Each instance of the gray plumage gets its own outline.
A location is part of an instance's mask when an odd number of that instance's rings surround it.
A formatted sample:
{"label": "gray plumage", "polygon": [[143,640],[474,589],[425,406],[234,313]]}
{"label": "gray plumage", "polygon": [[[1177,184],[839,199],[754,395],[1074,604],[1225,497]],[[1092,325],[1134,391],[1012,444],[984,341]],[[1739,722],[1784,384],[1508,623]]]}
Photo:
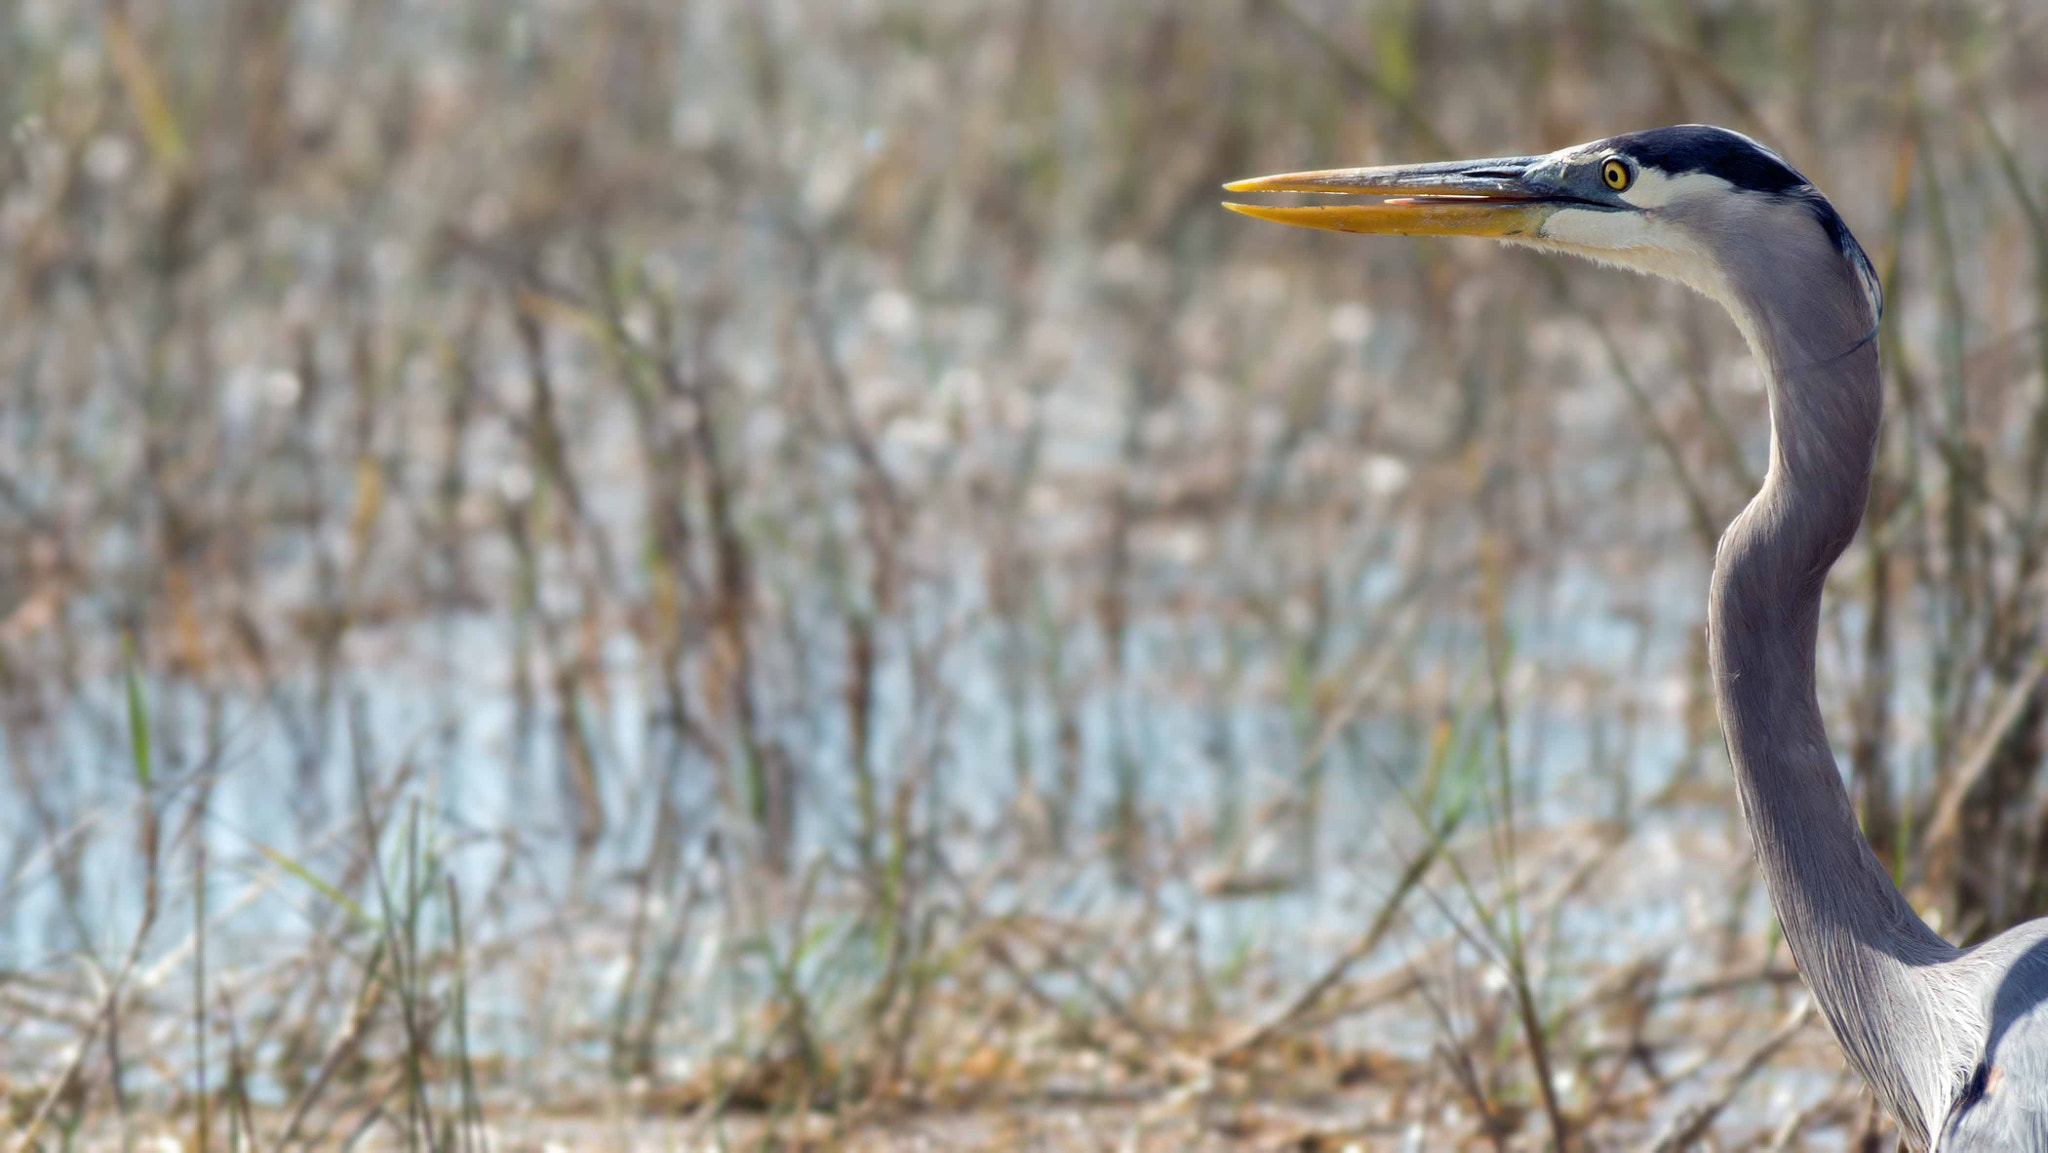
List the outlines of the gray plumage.
{"label": "gray plumage", "polygon": [[[1815,691],[1815,646],[1824,577],[1860,525],[1876,447],[1881,399],[1874,313],[1853,260],[1797,205],[1739,192],[1670,205],[1674,221],[1700,237],[1732,288],[1730,306],[1764,364],[1773,425],[1769,469],[1761,490],[1727,530],[1717,551],[1708,614],[1710,662],[1720,719],[1758,861],[1800,972],[1846,1055],[1915,1148],[1964,1149],[2048,1149],[2042,1109],[2048,1102],[2048,1027],[2035,1007],[2048,992],[2048,922],[2030,922],[1968,952],[1956,949],[1929,928],[1909,906],[1861,835],[1821,718]],[[1983,1088],[1966,1108],[1958,1105],[1974,1082]]]}
{"label": "gray plumage", "polygon": [[1979,952],[1993,952],[1985,972],[2003,971],[1990,990],[1990,1002],[1985,1011],[1988,1028],[1970,1078],[1943,1120],[1938,1146],[1939,1150],[2048,1150],[2048,1049],[2048,1005],[2041,990],[2048,986],[2048,933],[2037,920],[1981,946]]}
{"label": "gray plumage", "polygon": [[1761,489],[1727,529],[1715,555],[1708,614],[1710,669],[1723,733],[1757,860],[1799,971],[1845,1055],[1915,1150],[2048,1150],[2048,920],[2029,921],[1967,951],[1951,946],[1916,914],[1864,842],[1823,723],[1815,692],[1816,639],[1824,577],[1860,527],[1876,450],[1882,406],[1876,331],[1882,306],[1871,265],[1835,210],[1801,174],[1749,138],[1716,127],[1682,126],[1614,137],[1543,156],[1281,175],[1231,185],[1235,190],[1394,194],[1414,198],[1355,208],[1232,208],[1277,222],[1360,232],[1489,236],[1674,278],[1721,302],[1765,369],[1772,431],[1768,472]]}

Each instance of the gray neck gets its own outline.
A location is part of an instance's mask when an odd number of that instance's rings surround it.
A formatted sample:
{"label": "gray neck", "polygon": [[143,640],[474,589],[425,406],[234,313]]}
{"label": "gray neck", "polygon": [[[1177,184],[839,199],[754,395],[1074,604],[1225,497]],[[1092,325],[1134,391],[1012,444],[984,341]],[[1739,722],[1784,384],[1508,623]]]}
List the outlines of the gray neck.
{"label": "gray neck", "polygon": [[[1815,649],[1823,580],[1860,524],[1874,458],[1881,403],[1873,320],[1845,262],[1839,275],[1789,277],[1783,266],[1734,285],[1738,316],[1767,375],[1773,437],[1768,475],[1759,493],[1729,527],[1719,545],[1709,603],[1709,654],[1720,720],[1761,871],[1798,968],[1850,1061],[1919,1146],[1924,1147],[1948,1076],[1946,1047],[1905,1041],[1922,1027],[1940,1036],[1932,967],[1957,954],[1915,914],[1865,843],[1840,777],[1815,696]],[[1786,283],[1809,285],[1811,296],[1789,304],[1782,298]]]}

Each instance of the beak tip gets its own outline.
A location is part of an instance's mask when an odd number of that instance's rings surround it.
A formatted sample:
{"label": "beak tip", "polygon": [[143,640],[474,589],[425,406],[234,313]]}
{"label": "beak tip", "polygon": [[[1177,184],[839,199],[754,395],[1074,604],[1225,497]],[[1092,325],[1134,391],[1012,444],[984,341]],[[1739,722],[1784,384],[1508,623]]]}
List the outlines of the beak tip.
{"label": "beak tip", "polygon": [[1224,183],[1221,187],[1226,191],[1239,192],[1252,191],[1258,182],[1256,179],[1241,179]]}

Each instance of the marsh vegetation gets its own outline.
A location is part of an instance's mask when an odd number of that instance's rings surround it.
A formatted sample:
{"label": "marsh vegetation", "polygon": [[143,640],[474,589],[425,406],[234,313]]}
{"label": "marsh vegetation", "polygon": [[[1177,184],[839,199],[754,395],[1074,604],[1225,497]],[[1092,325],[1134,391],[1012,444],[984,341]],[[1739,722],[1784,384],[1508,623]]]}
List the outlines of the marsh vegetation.
{"label": "marsh vegetation", "polygon": [[1755,489],[1768,433],[1759,376],[1724,317],[1676,287],[1478,244],[1356,241],[1256,227],[1215,208],[1224,179],[1322,165],[1528,152],[1658,123],[1721,122],[1777,146],[1832,196],[1885,276],[1887,425],[1864,533],[1830,578],[1820,692],[1872,841],[1920,907],[1957,941],[2048,911],[2043,765],[2048,449],[2048,13],[2033,5],[1691,3],[905,2],[18,0],[0,40],[0,766],[0,1104],[22,1147],[57,1149],[176,1137],[186,1148],[948,1145],[1185,1148],[1884,1148],[1881,1123],[1807,1006],[1752,871],[1703,676],[1704,579],[1719,530]]}

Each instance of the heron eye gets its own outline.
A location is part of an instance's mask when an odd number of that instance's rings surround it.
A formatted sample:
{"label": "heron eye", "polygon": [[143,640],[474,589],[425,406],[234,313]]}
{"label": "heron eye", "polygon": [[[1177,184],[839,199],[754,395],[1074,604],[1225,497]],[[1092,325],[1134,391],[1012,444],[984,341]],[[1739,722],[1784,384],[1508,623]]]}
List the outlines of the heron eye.
{"label": "heron eye", "polygon": [[1607,186],[1616,191],[1623,191],[1629,187],[1632,177],[1629,168],[1618,159],[1610,158],[1602,165],[1602,177]]}

